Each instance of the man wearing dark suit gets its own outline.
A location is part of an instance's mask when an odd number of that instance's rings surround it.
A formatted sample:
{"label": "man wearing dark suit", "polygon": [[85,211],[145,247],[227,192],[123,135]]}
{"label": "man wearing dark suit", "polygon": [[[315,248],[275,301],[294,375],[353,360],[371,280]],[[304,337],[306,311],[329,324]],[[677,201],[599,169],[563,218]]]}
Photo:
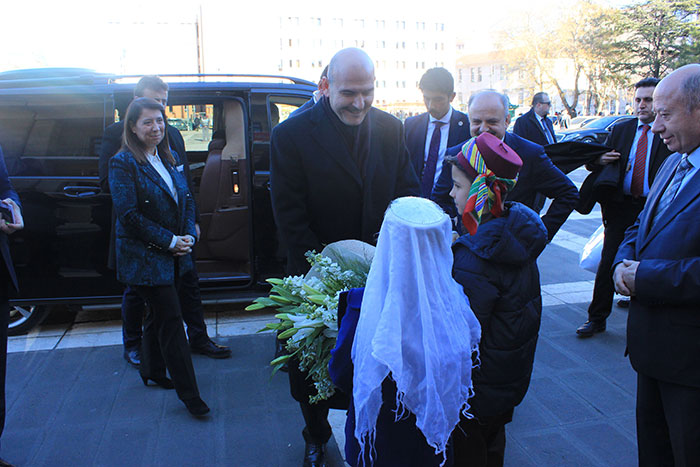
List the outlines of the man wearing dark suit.
{"label": "man wearing dark suit", "polygon": [[446,149],[468,139],[469,135],[469,124],[467,115],[452,108],[451,103],[455,97],[453,76],[445,69],[439,67],[430,69],[422,76],[419,85],[428,112],[406,119],[405,126],[407,147],[415,172],[418,176],[421,183],[421,193],[423,197],[429,198],[432,192],[433,187],[439,178],[442,168]]}
{"label": "man wearing dark suit", "polygon": [[328,70],[328,66],[326,66],[323,71],[320,77],[318,84],[318,89],[314,91],[311,99],[310,99],[297,109],[292,112],[289,116],[289,118],[293,117],[307,110],[315,105],[320,99],[326,91],[328,86],[327,79]]}
{"label": "man wearing dark suit", "polygon": [[[484,132],[490,133],[501,139],[517,153],[524,162],[514,189],[507,195],[507,200],[520,202],[532,208],[535,204],[538,195],[543,195],[554,200],[542,220],[548,231],[549,242],[578,203],[578,191],[566,175],[555,167],[544,151],[543,147],[506,131],[510,121],[508,96],[488,90],[471,95],[469,103],[470,136],[475,137]],[[449,195],[452,185],[451,170],[444,170],[433,191],[432,198],[452,217],[458,216],[453,201]],[[463,149],[461,144],[448,149],[447,154],[451,157]]]}
{"label": "man wearing dark suit", "polygon": [[636,412],[639,462],[640,467],[665,465],[700,466],[700,65],[694,64],[679,68],[662,80],[655,89],[653,97],[656,116],[652,129],[674,153],[668,157],[659,170],[642,213],[629,229],[614,261],[613,278],[618,292],[631,297],[627,325],[627,345],[630,361],[638,376]]}
{"label": "man wearing dark suit", "polygon": [[[230,349],[215,343],[208,336],[206,325],[204,321],[198,277],[194,267],[182,276],[178,289],[183,318],[187,326],[187,333],[192,351],[214,358],[227,358],[231,356]],[[122,303],[124,358],[134,366],[139,366],[143,316],[145,303],[132,287],[127,286],[124,292]],[[124,124],[121,120],[106,128],[103,135],[99,161],[100,184],[104,192],[109,192],[109,160],[121,149]],[[134,97],[150,97],[162,105],[167,107],[168,85],[157,76],[145,76],[139,82],[134,91]],[[191,191],[191,180],[184,140],[180,132],[174,127],[167,125],[166,132],[171,150],[179,160],[178,171],[182,169]],[[110,263],[113,263],[113,254],[110,254]],[[196,223],[197,232],[199,236],[199,225]],[[199,211],[195,211],[197,220]]]}
{"label": "man wearing dark suit", "polygon": [[[403,126],[395,117],[372,107],[374,92],[374,68],[372,60],[361,49],[343,49],[334,56],[329,65],[328,94],[309,110],[274,127],[271,140],[271,170],[270,177],[273,212],[280,235],[286,241],[288,274],[304,274],[310,268],[303,255],[309,250],[320,251],[324,245],[344,239],[355,239],[373,243],[382,223],[384,212],[392,200],[402,196],[419,194],[418,181],[409,160],[404,141]],[[290,390],[299,403],[306,423],[303,433],[306,443],[304,466],[324,466],[324,446],[332,433],[326,417],[332,402],[309,403],[308,381],[293,360],[289,364]]]}
{"label": "man wearing dark suit", "polygon": [[[0,437],[4,428],[6,411],[5,390],[8,329],[10,308],[9,307],[9,296],[11,291],[18,292],[18,284],[13,265],[8,242],[8,236],[24,227],[19,198],[11,184],[1,148],[0,149],[0,197],[5,208],[9,207],[13,219],[5,218],[0,219],[0,250],[2,254],[2,265],[0,265]],[[0,466],[11,465],[0,458]]]}
{"label": "man wearing dark suit", "polygon": [[555,143],[556,139],[552,122],[547,116],[551,107],[551,100],[547,93],[539,92],[533,96],[531,109],[516,120],[513,131],[517,135],[542,146]]}
{"label": "man wearing dark suit", "polygon": [[588,309],[588,320],[576,330],[579,337],[588,337],[605,330],[607,318],[611,313],[614,296],[614,286],[610,273],[614,258],[627,228],[632,225],[644,207],[647,195],[662,162],[669,156],[670,152],[659,136],[652,133],[651,128],[655,115],[652,109],[654,90],[659,81],[657,78],[647,78],[638,82],[635,86],[634,108],[637,119],[625,121],[614,126],[605,144],[615,150],[602,155],[595,165],[594,172],[588,177],[611,175],[618,180],[617,186],[600,201],[605,234],[602,256],[596,276],[593,297]]}

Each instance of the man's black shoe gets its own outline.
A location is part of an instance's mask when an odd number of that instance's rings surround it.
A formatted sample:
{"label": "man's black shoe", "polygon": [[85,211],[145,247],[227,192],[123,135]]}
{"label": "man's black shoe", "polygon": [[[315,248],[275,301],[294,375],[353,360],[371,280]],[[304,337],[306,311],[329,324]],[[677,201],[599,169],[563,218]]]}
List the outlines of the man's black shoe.
{"label": "man's black shoe", "polygon": [[308,443],[307,441],[305,449],[305,455],[303,465],[303,467],[325,467],[324,444]]}
{"label": "man's black shoe", "polygon": [[195,345],[191,345],[191,349],[193,353],[201,354],[211,358],[220,359],[231,358],[231,351],[228,347],[224,346],[214,343],[211,339],[207,339],[206,341],[201,344]]}
{"label": "man's black shoe", "polygon": [[596,333],[602,332],[606,330],[606,326],[605,322],[598,322],[588,321],[581,326],[575,331],[579,337],[592,337]]}
{"label": "man's black shoe", "polygon": [[630,300],[628,299],[621,299],[617,301],[617,306],[623,308],[629,308],[630,302]]}
{"label": "man's black shoe", "polygon": [[128,363],[137,368],[140,366],[140,350],[136,349],[128,350],[130,349],[125,349],[123,354],[124,358]]}

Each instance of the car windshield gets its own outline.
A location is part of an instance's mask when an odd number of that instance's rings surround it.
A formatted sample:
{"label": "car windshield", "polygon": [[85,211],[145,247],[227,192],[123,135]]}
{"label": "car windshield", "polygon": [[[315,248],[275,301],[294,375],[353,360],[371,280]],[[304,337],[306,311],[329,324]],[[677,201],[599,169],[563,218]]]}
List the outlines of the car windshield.
{"label": "car windshield", "polygon": [[585,129],[604,129],[613,122],[622,117],[618,115],[619,116],[613,116],[603,117],[595,120],[585,125]]}

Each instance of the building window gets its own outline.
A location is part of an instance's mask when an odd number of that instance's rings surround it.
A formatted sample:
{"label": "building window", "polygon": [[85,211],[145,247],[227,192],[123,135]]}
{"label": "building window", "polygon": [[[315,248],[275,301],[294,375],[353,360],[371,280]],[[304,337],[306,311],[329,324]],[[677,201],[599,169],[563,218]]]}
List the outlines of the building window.
{"label": "building window", "polygon": [[293,62],[290,58],[289,63],[289,67],[292,68],[293,66]]}
{"label": "building window", "polygon": [[480,67],[478,67],[477,72],[478,72],[477,79],[478,82],[482,82],[482,68]]}
{"label": "building window", "polygon": [[470,70],[471,74],[471,81],[472,83],[476,82],[476,77],[475,68],[472,67]]}
{"label": "building window", "polygon": [[288,40],[288,44],[290,48],[293,46],[293,40],[291,38]]}
{"label": "building window", "polygon": [[402,63],[402,68],[405,69],[406,69],[406,62],[404,61],[400,62]]}
{"label": "building window", "polygon": [[406,47],[406,42],[404,42],[406,41],[402,42],[402,48],[405,49]]}

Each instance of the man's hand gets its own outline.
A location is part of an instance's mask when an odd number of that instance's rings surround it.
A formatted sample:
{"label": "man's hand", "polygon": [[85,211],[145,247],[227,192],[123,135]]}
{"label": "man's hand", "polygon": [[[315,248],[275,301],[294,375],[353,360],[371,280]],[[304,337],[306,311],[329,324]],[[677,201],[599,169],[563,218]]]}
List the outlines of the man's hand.
{"label": "man's hand", "polygon": [[622,273],[622,279],[627,288],[630,292],[630,295],[635,295],[635,282],[636,274],[638,267],[640,263],[636,261],[624,259],[623,263],[626,268]]}
{"label": "man's hand", "polygon": [[597,161],[597,164],[602,165],[607,165],[620,159],[620,153],[615,151],[610,151],[600,156]]}
{"label": "man's hand", "polygon": [[195,229],[196,235],[198,239],[201,238],[201,231],[199,223],[195,223]]}
{"label": "man's hand", "polygon": [[9,223],[5,219],[0,220],[0,231],[1,231],[9,235],[16,231],[24,228],[24,223],[23,218],[21,213],[21,209],[13,199],[8,198],[3,200],[6,204],[11,205],[13,213],[13,222]]}
{"label": "man's hand", "polygon": [[616,291],[620,294],[626,296],[632,296],[631,292],[627,286],[625,282],[623,277],[627,267],[623,261],[616,266],[613,274],[613,278]]}

